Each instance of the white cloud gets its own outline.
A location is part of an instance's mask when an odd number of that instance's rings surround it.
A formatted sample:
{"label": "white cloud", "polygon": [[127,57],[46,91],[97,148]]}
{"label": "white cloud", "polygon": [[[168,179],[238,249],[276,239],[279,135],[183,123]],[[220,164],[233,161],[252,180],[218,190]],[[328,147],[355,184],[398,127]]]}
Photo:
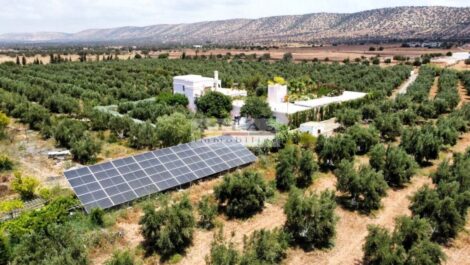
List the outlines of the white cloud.
{"label": "white cloud", "polygon": [[0,33],[13,32],[55,31],[74,32],[90,28],[102,28],[133,25],[140,26],[164,23],[184,23],[219,19],[240,18],[254,18],[275,15],[312,13],[317,12],[355,12],[369,9],[407,5],[435,5],[458,6],[470,6],[469,0],[391,0],[387,1],[365,0],[264,0],[40,0],[0,0],[2,16],[0,16]]}

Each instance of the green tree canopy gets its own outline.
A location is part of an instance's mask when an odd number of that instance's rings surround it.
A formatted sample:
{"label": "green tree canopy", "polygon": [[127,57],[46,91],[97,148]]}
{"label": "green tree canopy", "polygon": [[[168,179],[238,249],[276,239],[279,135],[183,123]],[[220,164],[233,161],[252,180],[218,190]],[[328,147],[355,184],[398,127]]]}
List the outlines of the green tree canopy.
{"label": "green tree canopy", "polygon": [[409,182],[411,178],[415,172],[417,167],[416,163],[411,156],[407,154],[404,150],[398,147],[394,147],[390,146],[386,148],[380,144],[373,147],[369,154],[370,158],[370,164],[374,169],[378,171],[382,171],[385,179],[390,186],[400,187]]}
{"label": "green tree canopy", "polygon": [[267,118],[271,118],[272,114],[272,110],[271,109],[265,98],[261,97],[248,97],[245,102],[245,105],[241,108],[240,113],[242,116],[256,118],[254,119]]}
{"label": "green tree canopy", "polygon": [[303,188],[309,186],[313,181],[314,173],[318,170],[318,166],[314,159],[313,152],[307,149],[301,149],[297,146],[292,144],[287,144],[280,152],[276,164],[276,185],[279,189],[284,191],[290,189],[291,186],[295,186]]}
{"label": "green tree canopy", "polygon": [[192,243],[195,220],[192,211],[192,207],[186,195],[178,202],[172,205],[165,205],[157,211],[155,210],[154,206],[149,205],[144,208],[144,215],[139,222],[144,240],[143,245],[148,253],[159,252],[165,259],[174,254],[182,251]]}
{"label": "green tree canopy", "polygon": [[430,124],[426,124],[421,129],[413,128],[405,130],[402,136],[400,146],[403,147],[406,152],[414,156],[416,161],[420,163],[434,159],[438,157],[442,142],[441,138],[438,131],[436,127]]}
{"label": "green tree canopy", "polygon": [[376,145],[380,140],[379,133],[374,127],[371,127],[365,128],[358,125],[355,125],[347,129],[346,134],[347,134],[351,135],[356,144],[358,148],[358,153],[363,154],[368,152],[372,146]]}
{"label": "green tree canopy", "polygon": [[12,181],[11,182],[11,186],[12,190],[18,193],[23,201],[27,201],[33,199],[35,195],[35,192],[38,186],[39,186],[39,182],[36,178],[27,176],[22,176],[20,172],[16,172]]}
{"label": "green tree canopy", "polygon": [[279,229],[275,229],[271,231],[262,229],[254,231],[245,243],[243,255],[241,260],[240,265],[261,264],[271,265],[280,264],[286,256],[286,252],[288,247],[288,236],[283,230]]}
{"label": "green tree canopy", "polygon": [[216,91],[212,91],[205,94],[197,99],[196,104],[198,112],[202,113],[209,117],[214,117],[220,119],[228,117],[232,108],[232,102],[230,97]]}
{"label": "green tree canopy", "polygon": [[92,162],[96,161],[97,156],[101,150],[101,144],[92,138],[90,135],[86,133],[86,134],[79,139],[73,142],[71,148],[71,152],[74,159],[81,163],[85,163]]}
{"label": "green tree canopy", "polygon": [[342,159],[352,160],[357,150],[357,146],[351,135],[345,134],[340,134],[335,136],[327,138],[322,135],[318,136],[317,143],[315,149],[318,155],[320,161],[325,165],[334,166],[338,164]]}
{"label": "green tree canopy", "polygon": [[185,117],[185,115],[180,113],[174,113],[168,116],[158,117],[156,125],[156,136],[160,142],[162,147],[167,147],[176,145],[182,143],[186,143],[199,138],[199,131],[193,127],[192,121]]}
{"label": "green tree canopy", "polygon": [[21,239],[19,244],[15,246],[12,257],[11,264],[16,265],[28,264],[47,265],[87,265],[89,262],[87,257],[87,253],[84,242],[82,237],[74,228],[69,225],[63,225],[51,224],[44,230],[33,231],[30,233],[24,235]]}
{"label": "green tree canopy", "polygon": [[380,207],[381,198],[385,196],[388,187],[385,181],[381,171],[378,172],[368,166],[363,166],[357,171],[355,170],[352,162],[343,159],[335,171],[335,174],[338,180],[336,185],[338,190],[348,195],[350,199],[350,205],[353,207],[358,208],[367,212],[377,209]]}
{"label": "green tree canopy", "polygon": [[365,264],[372,264],[376,265],[387,264],[403,264],[407,265],[424,264],[441,264],[445,259],[445,255],[441,248],[438,244],[431,242],[432,229],[427,220],[413,217],[402,216],[396,219],[396,225],[393,234],[381,227],[377,226],[368,226],[369,233],[363,246],[364,254],[363,260]]}
{"label": "green tree canopy", "polygon": [[380,114],[374,121],[374,125],[380,132],[383,139],[387,141],[392,141],[401,134],[402,124],[400,118],[397,114]]}
{"label": "green tree canopy", "polygon": [[223,182],[214,188],[215,195],[220,205],[224,205],[226,208],[226,214],[230,217],[248,217],[263,209],[265,200],[267,199],[271,192],[265,181],[261,176],[260,173],[248,170],[224,176]]}
{"label": "green tree canopy", "polygon": [[336,232],[335,226],[337,221],[337,218],[334,212],[336,205],[334,193],[330,191],[322,192],[320,196],[314,195],[304,195],[301,190],[293,189],[290,192],[289,197],[284,209],[287,219],[285,224],[285,228],[296,244],[306,248],[316,248],[329,247],[333,244],[333,240]]}

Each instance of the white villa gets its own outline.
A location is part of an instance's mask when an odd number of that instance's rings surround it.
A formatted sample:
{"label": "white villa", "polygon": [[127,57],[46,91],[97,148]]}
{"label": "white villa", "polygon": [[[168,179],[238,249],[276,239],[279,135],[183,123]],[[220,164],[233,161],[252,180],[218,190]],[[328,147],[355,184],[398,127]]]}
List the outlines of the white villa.
{"label": "white villa", "polygon": [[195,102],[197,98],[203,95],[208,91],[217,91],[229,96],[233,97],[240,96],[247,96],[246,91],[242,90],[229,89],[221,87],[221,82],[218,78],[218,72],[215,70],[213,78],[208,77],[204,77],[200,75],[191,75],[175,76],[173,79],[173,92],[175,93],[184,94],[188,98],[189,104],[188,106],[191,111],[196,111],[196,107]]}
{"label": "white villa", "polygon": [[[342,95],[338,96],[330,97],[325,96],[320,98],[303,101],[288,102],[287,98],[288,92],[287,85],[273,84],[268,85],[268,95],[267,100],[273,112],[273,115],[279,123],[285,124],[289,124],[289,115],[300,112],[329,105],[330,104],[356,100],[364,97],[368,94],[360,92],[344,91]],[[234,97],[247,96],[247,92],[243,90],[230,89],[226,88],[221,88],[221,82],[218,78],[218,72],[214,71],[214,78],[203,77],[199,75],[193,75],[175,76],[173,80],[173,92],[183,94],[189,99],[189,110],[196,111],[195,100],[208,91],[217,91],[229,96]],[[232,101],[233,107],[231,114],[232,117],[239,117],[241,109],[245,103],[243,99],[238,99]]]}

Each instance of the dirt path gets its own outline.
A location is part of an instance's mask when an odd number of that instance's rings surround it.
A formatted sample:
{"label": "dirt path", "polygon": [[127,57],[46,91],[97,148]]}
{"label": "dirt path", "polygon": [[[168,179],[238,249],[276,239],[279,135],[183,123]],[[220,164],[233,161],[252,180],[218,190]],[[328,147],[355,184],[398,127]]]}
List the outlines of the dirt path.
{"label": "dirt path", "polygon": [[458,90],[461,100],[458,105],[457,108],[459,108],[463,106],[465,104],[469,102],[470,102],[470,97],[462,82],[460,81],[459,80],[458,86]]}
{"label": "dirt path", "polygon": [[394,226],[394,220],[397,216],[404,215],[411,215],[408,209],[409,201],[409,196],[413,194],[426,183],[432,182],[428,177],[418,176],[413,178],[411,182],[406,188],[399,190],[389,190],[386,198],[382,199],[383,208],[373,216],[366,216],[337,207],[336,212],[340,219],[337,225],[337,235],[335,241],[335,246],[329,250],[319,250],[308,252],[298,249],[289,250],[286,264],[360,264],[363,255],[362,250],[362,246],[367,235],[367,226],[370,224],[377,224],[392,229]]}
{"label": "dirt path", "polygon": [[439,77],[435,77],[435,79],[433,85],[430,90],[429,95],[429,99],[434,99],[438,92],[438,83]]}
{"label": "dirt path", "polygon": [[411,75],[410,76],[398,89],[394,90],[391,96],[390,97],[391,99],[395,99],[397,95],[406,93],[409,86],[414,83],[414,82],[418,76],[418,70],[413,70]]}

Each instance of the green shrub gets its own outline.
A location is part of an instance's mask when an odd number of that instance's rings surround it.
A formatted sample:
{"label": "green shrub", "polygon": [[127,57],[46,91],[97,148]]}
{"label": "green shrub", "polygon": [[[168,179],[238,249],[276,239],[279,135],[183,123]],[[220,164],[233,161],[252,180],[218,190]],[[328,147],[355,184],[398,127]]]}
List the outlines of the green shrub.
{"label": "green shrub", "polygon": [[105,265],[135,265],[138,263],[135,261],[135,257],[131,254],[129,250],[124,250],[126,251],[115,251],[110,259],[105,262]]}
{"label": "green shrub", "polygon": [[288,247],[288,237],[286,233],[280,229],[276,229],[272,231],[262,229],[253,232],[253,233],[248,239],[245,243],[241,264],[280,264],[286,256],[286,251]]}
{"label": "green shrub", "polygon": [[12,170],[13,168],[13,161],[6,155],[0,155],[0,172],[3,171]]}
{"label": "green shrub", "polygon": [[318,136],[317,143],[315,149],[318,155],[319,161],[321,161],[323,165],[329,166],[333,166],[337,165],[340,161],[344,159],[348,160],[352,160],[357,151],[357,146],[354,140],[351,135],[345,134],[339,134],[332,137],[327,138],[322,135]]}
{"label": "green shrub", "polygon": [[45,230],[33,231],[24,235],[21,239],[19,244],[14,247],[11,264],[15,265],[26,264],[49,265],[61,264],[62,265],[86,265],[89,263],[85,246],[82,236],[71,226],[64,225],[50,224]]}
{"label": "green shrub", "polygon": [[9,243],[7,240],[6,236],[2,235],[4,234],[0,232],[0,265],[8,265],[10,258],[11,251],[10,248]]}
{"label": "green shrub", "polygon": [[223,182],[214,188],[215,195],[220,205],[226,207],[226,214],[230,217],[247,217],[262,210],[264,206],[264,202],[272,193],[265,181],[258,172],[246,170],[242,172],[237,172],[233,174],[224,176]]}
{"label": "green shrub", "polygon": [[212,243],[210,253],[207,259],[207,265],[238,265],[241,259],[240,254],[235,248],[233,244],[224,242],[221,238],[216,239]]}
{"label": "green shrub", "polygon": [[211,196],[204,196],[200,201],[198,205],[199,221],[199,226],[205,229],[210,229],[214,227],[214,220],[217,214],[217,204],[213,201],[213,197]]}
{"label": "green shrub", "polygon": [[23,201],[27,201],[32,199],[34,198],[36,189],[39,185],[39,181],[35,178],[34,177],[22,176],[20,172],[15,172],[14,177],[14,178],[11,183],[11,189],[18,193]]}
{"label": "green shrub", "polygon": [[195,220],[192,211],[192,207],[186,195],[181,201],[170,206],[165,204],[160,210],[156,211],[152,205],[147,205],[144,209],[144,215],[139,222],[144,240],[143,245],[147,252],[148,253],[159,252],[164,258],[168,258],[173,254],[181,252],[192,243],[193,233],[195,224]]}
{"label": "green shrub", "polygon": [[392,147],[390,146],[385,149],[384,146],[379,144],[372,149],[370,153],[370,164],[375,170],[383,172],[384,178],[390,186],[401,187],[410,181],[411,178],[415,172],[417,167],[416,163],[411,156],[407,154],[404,150],[398,147]]}
{"label": "green shrub", "polygon": [[16,209],[20,209],[24,207],[24,205],[23,201],[16,199],[12,199],[14,200],[6,200],[0,201],[0,213],[5,213],[10,212]]}
{"label": "green shrub", "polygon": [[343,160],[338,166],[335,172],[335,174],[338,180],[336,185],[338,190],[347,194],[350,200],[351,206],[356,207],[367,212],[378,209],[380,206],[381,198],[385,196],[388,187],[385,181],[381,171],[376,171],[368,166],[362,166],[357,172],[354,168],[353,163],[346,160]]}
{"label": "green shrub", "polygon": [[426,219],[414,218],[403,216],[397,219],[395,228],[392,234],[384,228],[374,225],[368,227],[369,233],[363,248],[364,252],[363,263],[369,265],[394,264],[441,264],[445,259],[445,255],[441,248],[438,244],[431,242],[432,228]]}
{"label": "green shrub", "polygon": [[100,208],[94,208],[90,213],[90,220],[92,224],[99,226],[103,226],[104,224],[104,211]]}
{"label": "green shrub", "polygon": [[307,249],[314,248],[331,247],[336,231],[335,226],[337,221],[337,217],[334,212],[336,205],[334,192],[328,191],[322,192],[320,196],[314,195],[304,195],[301,190],[296,189],[292,189],[284,209],[287,219],[285,225],[286,231],[295,243]]}

